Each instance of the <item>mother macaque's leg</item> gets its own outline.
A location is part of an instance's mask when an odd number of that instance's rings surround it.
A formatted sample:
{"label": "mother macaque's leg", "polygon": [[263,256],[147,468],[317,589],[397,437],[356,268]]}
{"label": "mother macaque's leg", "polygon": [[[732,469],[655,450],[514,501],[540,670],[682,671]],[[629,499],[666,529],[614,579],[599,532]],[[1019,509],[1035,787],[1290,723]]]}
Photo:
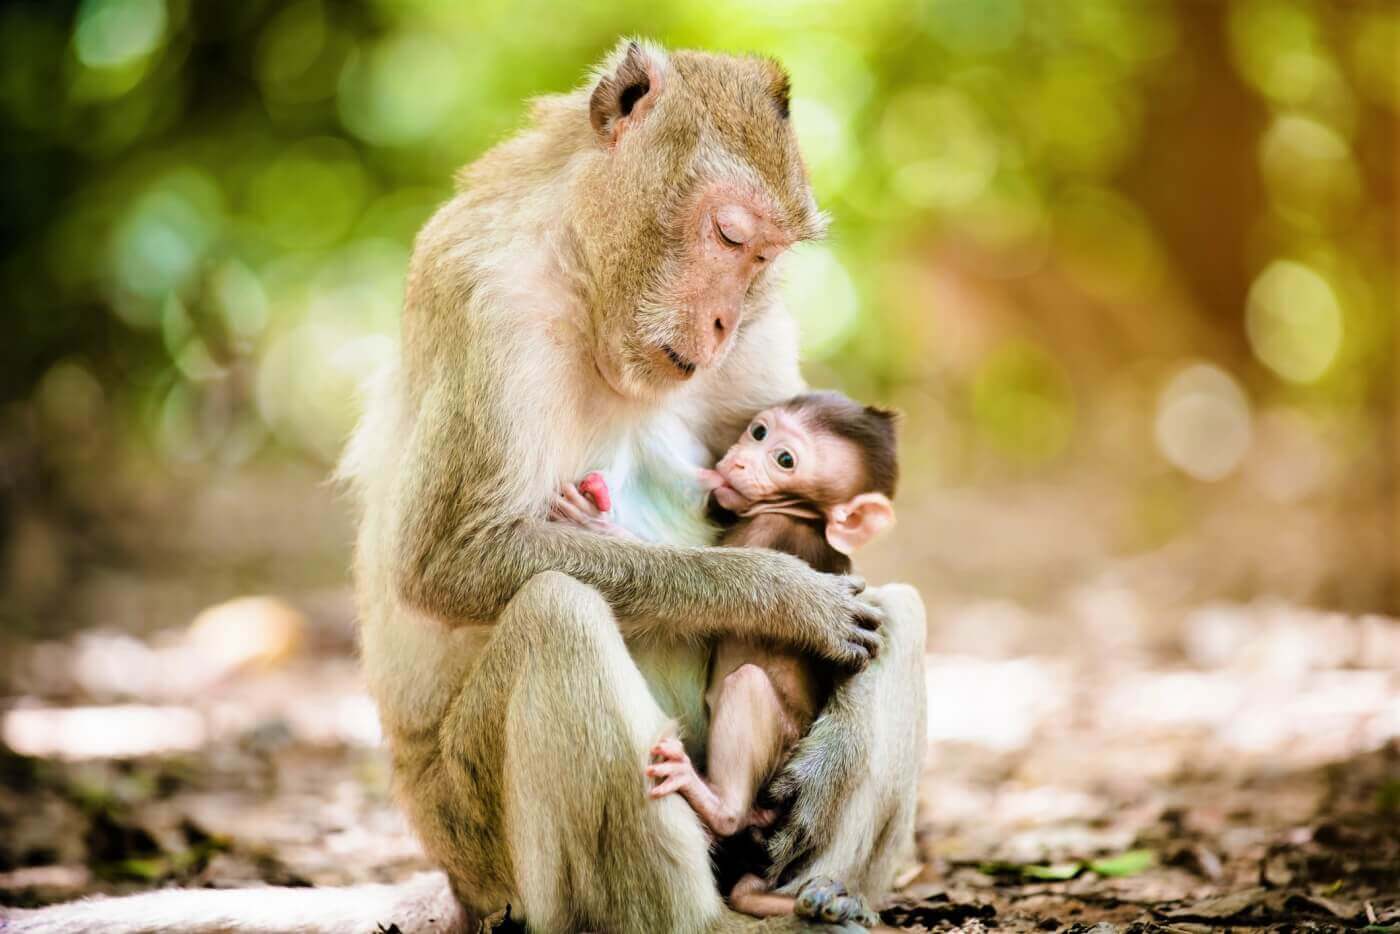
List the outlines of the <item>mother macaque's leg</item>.
{"label": "mother macaque's leg", "polygon": [[[611,610],[596,590],[562,574],[548,571],[531,579],[510,602],[442,731],[442,767],[450,785],[438,813],[418,811],[419,822],[455,825],[425,827],[425,837],[445,836],[444,845],[431,847],[444,854],[462,895],[472,901],[475,890],[499,890],[490,877],[502,874],[516,916],[537,931],[604,930],[611,932],[704,931],[722,915],[723,907],[709,871],[707,839],[691,809],[679,797],[649,800],[642,772],[648,749],[669,725],[628,654]],[[495,826],[485,815],[502,814]]]}
{"label": "mother macaque's leg", "polygon": [[888,585],[867,591],[868,598],[885,608],[884,645],[873,665],[841,684],[772,785],[774,795],[794,801],[787,821],[768,846],[773,865],[770,877],[784,894],[796,894],[807,881],[821,877],[837,878],[878,905],[888,893],[898,872],[914,859],[913,836],[918,783],[926,742],[926,694],[923,659],[926,636],[925,611],[917,591],[907,585]]}

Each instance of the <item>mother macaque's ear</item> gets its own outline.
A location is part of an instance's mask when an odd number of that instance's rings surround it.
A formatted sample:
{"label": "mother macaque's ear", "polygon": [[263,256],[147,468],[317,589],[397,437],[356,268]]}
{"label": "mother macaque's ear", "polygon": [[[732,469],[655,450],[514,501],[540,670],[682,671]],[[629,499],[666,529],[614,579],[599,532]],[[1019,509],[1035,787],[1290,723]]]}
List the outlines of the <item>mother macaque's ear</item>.
{"label": "mother macaque's ear", "polygon": [[856,496],[846,503],[836,505],[829,510],[825,535],[829,544],[840,553],[849,555],[895,523],[895,515],[891,502],[885,495],[878,493],[868,493]]}
{"label": "mother macaque's ear", "polygon": [[666,67],[665,53],[658,47],[633,40],[624,40],[602,66],[590,100],[590,121],[602,144],[608,148],[614,147],[626,132],[644,118],[662,92]]}

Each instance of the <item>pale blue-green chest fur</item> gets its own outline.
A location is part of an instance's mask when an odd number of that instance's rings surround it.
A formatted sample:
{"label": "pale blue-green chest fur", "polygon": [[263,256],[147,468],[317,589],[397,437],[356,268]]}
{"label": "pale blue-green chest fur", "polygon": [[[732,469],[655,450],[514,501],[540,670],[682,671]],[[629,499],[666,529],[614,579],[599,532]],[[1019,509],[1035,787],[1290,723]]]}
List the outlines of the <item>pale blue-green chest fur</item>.
{"label": "pale blue-green chest fur", "polygon": [[[718,530],[705,518],[705,493],[699,483],[698,470],[712,466],[710,455],[679,416],[666,413],[632,429],[622,443],[615,446],[611,461],[593,466],[605,475],[613,501],[613,521],[644,540],[671,545],[704,546],[714,544]],[[659,636],[630,640],[629,647],[659,706],[679,723],[689,754],[703,761],[708,716],[704,696],[713,645],[670,639],[663,632]]]}

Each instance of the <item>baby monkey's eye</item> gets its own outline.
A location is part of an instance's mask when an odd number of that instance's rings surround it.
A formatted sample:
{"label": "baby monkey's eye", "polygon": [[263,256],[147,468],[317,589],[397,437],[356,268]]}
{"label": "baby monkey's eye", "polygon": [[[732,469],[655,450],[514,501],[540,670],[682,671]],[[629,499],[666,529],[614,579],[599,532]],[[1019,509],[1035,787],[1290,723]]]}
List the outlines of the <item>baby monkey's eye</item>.
{"label": "baby monkey's eye", "polygon": [[776,461],[781,468],[785,470],[790,470],[794,468],[795,464],[795,458],[791,453],[785,450],[780,450],[775,457]]}
{"label": "baby monkey's eye", "polygon": [[767,427],[760,423],[755,423],[750,430],[750,435],[754,440],[761,441],[767,436]]}

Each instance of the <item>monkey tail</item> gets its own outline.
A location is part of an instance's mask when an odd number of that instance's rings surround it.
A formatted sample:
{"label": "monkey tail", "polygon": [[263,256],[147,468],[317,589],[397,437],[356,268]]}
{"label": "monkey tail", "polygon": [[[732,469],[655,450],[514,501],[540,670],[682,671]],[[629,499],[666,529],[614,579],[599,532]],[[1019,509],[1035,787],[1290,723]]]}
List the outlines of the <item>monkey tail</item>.
{"label": "monkey tail", "polygon": [[408,934],[458,934],[472,930],[468,914],[452,894],[447,879],[442,872],[423,872],[402,883],[323,888],[263,888],[212,890],[163,890],[122,897],[97,897],[37,910],[0,911],[0,929],[7,934],[220,934],[351,934],[393,930]]}

